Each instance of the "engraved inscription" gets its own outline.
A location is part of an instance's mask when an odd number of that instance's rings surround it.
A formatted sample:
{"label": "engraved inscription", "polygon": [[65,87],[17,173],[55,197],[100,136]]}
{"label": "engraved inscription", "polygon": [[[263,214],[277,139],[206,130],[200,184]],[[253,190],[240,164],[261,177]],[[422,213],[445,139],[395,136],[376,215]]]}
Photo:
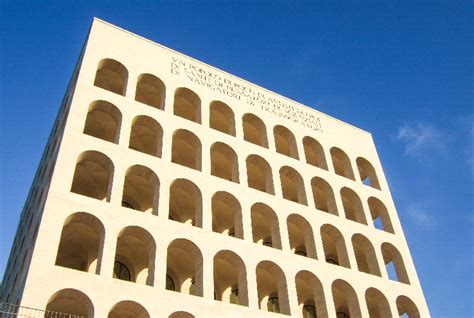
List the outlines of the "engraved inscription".
{"label": "engraved inscription", "polygon": [[185,77],[190,81],[204,87],[245,103],[253,107],[259,108],[278,117],[285,119],[321,133],[323,132],[320,118],[316,115],[305,109],[290,104],[277,98],[269,96],[266,92],[262,92],[246,85],[238,83],[231,79],[221,76],[215,72],[194,64],[188,62],[178,57],[172,57],[170,70],[173,75]]}

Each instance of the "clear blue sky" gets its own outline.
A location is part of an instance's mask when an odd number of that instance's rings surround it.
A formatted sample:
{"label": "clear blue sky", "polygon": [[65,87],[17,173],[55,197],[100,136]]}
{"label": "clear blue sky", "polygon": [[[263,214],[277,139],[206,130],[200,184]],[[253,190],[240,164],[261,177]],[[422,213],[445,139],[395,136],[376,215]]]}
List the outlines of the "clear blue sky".
{"label": "clear blue sky", "polygon": [[326,1],[322,4],[279,2],[160,2],[110,1],[95,4],[91,1],[29,2],[0,0],[0,148],[0,272],[3,273],[22,207],[63,95],[94,15],[95,16],[191,56],[366,130],[373,134],[432,315],[436,317],[473,317],[473,179],[474,173],[473,150],[473,4],[469,1],[412,2],[388,1],[378,4],[373,1]]}

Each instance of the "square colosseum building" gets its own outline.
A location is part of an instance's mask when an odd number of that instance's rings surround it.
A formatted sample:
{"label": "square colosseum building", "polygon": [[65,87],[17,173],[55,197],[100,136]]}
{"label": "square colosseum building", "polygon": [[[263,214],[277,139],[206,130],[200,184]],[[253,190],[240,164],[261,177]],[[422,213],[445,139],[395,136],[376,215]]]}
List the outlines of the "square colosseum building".
{"label": "square colosseum building", "polygon": [[302,317],[306,318],[407,317],[429,317],[428,309],[371,134],[348,124],[189,57],[95,18],[57,116],[23,211],[2,284],[1,297],[5,317],[29,313],[30,317],[171,317]]}

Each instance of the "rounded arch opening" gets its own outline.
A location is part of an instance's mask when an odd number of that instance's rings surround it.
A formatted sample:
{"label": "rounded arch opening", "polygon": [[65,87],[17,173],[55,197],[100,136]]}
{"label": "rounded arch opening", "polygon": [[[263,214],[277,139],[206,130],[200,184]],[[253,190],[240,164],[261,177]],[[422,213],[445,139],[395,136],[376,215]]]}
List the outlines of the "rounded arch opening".
{"label": "rounded arch opening", "polygon": [[114,305],[111,309],[108,315],[108,318],[150,318],[148,311],[140,304],[134,301],[128,300],[124,300]]}
{"label": "rounded arch opening", "polygon": [[356,293],[354,289],[350,284],[343,280],[337,278],[332,284],[332,292],[336,315],[338,317],[343,316],[344,313],[348,317],[362,317],[359,302]]}
{"label": "rounded arch opening", "polygon": [[164,110],[166,89],[163,81],[156,76],[148,73],[140,74],[137,81],[135,100],[158,109]]}
{"label": "rounded arch opening", "polygon": [[128,71],[125,66],[121,63],[113,59],[106,58],[101,60],[98,64],[94,84],[96,86],[120,95],[125,96],[127,82],[128,80]]}
{"label": "rounded arch opening", "polygon": [[173,291],[179,292],[196,296],[203,296],[203,258],[200,249],[192,242],[186,239],[175,239],[168,245],[167,252],[167,275],[173,280],[175,288]]}
{"label": "rounded arch opening", "polygon": [[377,259],[375,251],[373,246],[369,239],[362,235],[357,233],[353,235],[351,240],[357,265],[359,271],[378,276],[381,276],[380,268],[379,268]]}
{"label": "rounded arch opening", "polygon": [[313,231],[311,226],[307,220],[303,217],[299,215],[295,214],[288,215],[287,221],[288,233],[291,251],[295,254],[315,259],[317,259],[316,247],[315,246]]}
{"label": "rounded arch opening", "polygon": [[135,165],[127,169],[124,184],[122,200],[122,206],[147,213],[157,215],[159,196],[159,180],[155,173],[149,168],[139,165]]}
{"label": "rounded arch opening", "polygon": [[191,90],[187,88],[183,87],[176,89],[174,99],[174,115],[178,116],[197,123],[201,124],[201,101],[199,97],[196,93]]}
{"label": "rounded arch opening", "polygon": [[283,198],[300,204],[307,205],[307,201],[305,187],[303,179],[299,173],[294,169],[288,166],[283,166],[279,172]]}
{"label": "rounded arch opening", "polygon": [[[146,285],[153,286],[154,278],[154,274],[156,246],[154,239],[150,233],[141,227],[135,226],[129,226],[123,229],[122,229],[117,238],[117,239],[113,277],[117,279],[130,281]],[[128,271],[129,277],[122,275]],[[127,271],[122,267],[125,266]]]}
{"label": "rounded arch opening", "polygon": [[326,159],[322,145],[318,141],[313,138],[306,136],[303,140],[304,151],[307,163],[316,167],[326,170],[328,170]]}
{"label": "rounded arch opening", "polygon": [[176,163],[189,168],[201,171],[201,160],[202,148],[201,143],[198,137],[189,131],[183,129],[179,129],[174,132],[172,142],[172,162]]}
{"label": "rounded arch opening", "polygon": [[366,303],[370,318],[382,318],[390,316],[391,311],[390,306],[385,296],[378,289],[374,288],[368,288],[365,293],[365,297]]}
{"label": "rounded arch opening", "polygon": [[325,300],[324,291],[321,281],[313,274],[308,271],[304,270],[297,273],[295,277],[295,281],[297,297],[299,308],[303,318],[327,317],[328,315],[327,308]]}
{"label": "rounded arch opening", "polygon": [[385,242],[381,247],[382,253],[388,276],[392,280],[398,281],[406,284],[410,284],[410,281],[404,263],[401,253],[392,244]]}
{"label": "rounded arch opening", "polygon": [[89,107],[83,132],[88,135],[114,143],[118,143],[120,127],[121,125],[122,115],[118,108],[110,103],[102,100],[98,100],[91,103]]}
{"label": "rounded arch opening", "polygon": [[350,265],[346,246],[344,238],[340,231],[335,227],[329,224],[324,224],[320,229],[323,246],[326,262],[330,264],[342,266],[350,269]]}
{"label": "rounded arch opening", "polygon": [[357,157],[356,162],[357,166],[362,183],[376,189],[381,190],[380,186],[375,170],[373,166],[367,159],[361,157]]}
{"label": "rounded arch opening", "polygon": [[368,200],[368,204],[372,220],[374,224],[375,228],[394,234],[394,229],[387,209],[383,203],[378,199],[374,197],[370,197]]}
{"label": "rounded arch opening", "polygon": [[340,191],[341,197],[346,219],[357,222],[362,224],[367,225],[367,222],[361,200],[354,190],[344,187]]}
{"label": "rounded arch opening", "polygon": [[71,192],[108,202],[110,199],[111,186],[114,169],[112,161],[104,154],[96,151],[87,151],[80,154],[77,160],[71,188]]}
{"label": "rounded arch opening", "polygon": [[280,267],[271,261],[262,261],[256,266],[257,285],[258,301],[260,310],[290,315],[290,310],[286,278]]}
{"label": "rounded arch opening", "polygon": [[194,225],[192,226],[202,227],[202,197],[201,192],[197,186],[192,182],[186,179],[177,179],[172,182],[170,189],[169,206],[169,219],[179,222]]}
{"label": "rounded arch opening", "polygon": [[161,157],[162,150],[162,146],[163,130],[161,126],[157,121],[152,118],[148,116],[141,115],[134,118],[132,124],[129,142],[129,148],[149,155],[157,157]]}
{"label": "rounded arch opening", "polygon": [[212,145],[210,149],[211,167],[211,174],[220,178],[237,183],[239,183],[238,158],[237,155],[233,149],[229,146],[221,142],[217,142]]}
{"label": "rounded arch opening", "polygon": [[254,114],[247,113],[243,115],[242,119],[244,138],[247,141],[265,148],[268,148],[268,142],[266,130],[266,126],[262,120]]}
{"label": "rounded arch opening", "polygon": [[248,186],[257,190],[268,193],[273,195],[274,191],[273,178],[271,168],[267,161],[261,157],[257,155],[249,155],[246,160]]}
{"label": "rounded arch opening", "polygon": [[235,121],[234,114],[231,108],[226,104],[220,101],[213,101],[210,105],[210,120],[209,124],[211,128],[230,135],[234,136],[236,135],[235,126]]}
{"label": "rounded arch opening", "polygon": [[402,295],[398,297],[397,298],[396,303],[399,316],[401,317],[405,315],[409,318],[419,318],[421,317],[418,309],[414,302],[409,298],[406,296]]}
{"label": "rounded arch opening", "polygon": [[275,143],[276,151],[279,153],[295,159],[299,159],[296,141],[294,134],[287,128],[281,125],[278,125],[273,128]]}
{"label": "rounded arch opening", "polygon": [[238,238],[243,239],[242,210],[240,203],[234,196],[229,193],[222,191],[218,191],[212,197],[211,207],[212,209],[212,228],[214,232]]}
{"label": "rounded arch opening", "polygon": [[63,224],[55,265],[92,273],[99,274],[100,270],[102,252],[105,233],[104,227],[101,221],[91,214],[83,212],[76,212],[67,217]]}
{"label": "rounded arch opening", "polygon": [[281,241],[279,225],[278,219],[276,213],[268,206],[262,203],[255,203],[251,208],[251,220],[253,240],[255,243],[260,244],[278,249],[281,249]]}
{"label": "rounded arch opening", "polygon": [[45,317],[57,317],[57,315],[72,315],[85,317],[90,318],[94,317],[94,308],[92,303],[88,296],[82,292],[76,289],[71,289],[63,289],[53,294],[49,299],[45,309],[46,310]]}
{"label": "rounded arch opening", "polygon": [[355,180],[354,174],[352,168],[349,157],[348,156],[344,151],[339,148],[335,147],[334,147],[330,149],[330,152],[335,173],[339,175],[347,178],[353,180]]}
{"label": "rounded arch opening", "polygon": [[221,250],[214,257],[214,293],[216,300],[237,305],[248,306],[247,274],[245,265],[241,258],[236,254],[228,250]]}
{"label": "rounded arch opening", "polygon": [[314,177],[311,181],[311,185],[313,194],[313,197],[316,209],[332,214],[337,216],[338,214],[337,206],[333,190],[329,183],[323,179],[318,177]]}

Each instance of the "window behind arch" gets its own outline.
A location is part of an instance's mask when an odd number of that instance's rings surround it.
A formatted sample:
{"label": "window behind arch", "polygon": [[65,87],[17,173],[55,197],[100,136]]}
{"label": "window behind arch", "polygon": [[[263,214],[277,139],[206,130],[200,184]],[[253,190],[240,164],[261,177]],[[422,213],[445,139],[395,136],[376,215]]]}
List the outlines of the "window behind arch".
{"label": "window behind arch", "polygon": [[278,313],[280,312],[280,308],[279,301],[278,297],[270,297],[267,302],[267,308],[269,312],[273,312]]}
{"label": "window behind arch", "polygon": [[315,306],[306,304],[308,305],[306,305],[303,306],[303,318],[317,318],[316,311],[316,310]]}
{"label": "window behind arch", "polygon": [[113,278],[117,278],[118,279],[127,281],[131,281],[131,275],[129,270],[127,266],[122,263],[118,261],[115,261],[114,263]]}

